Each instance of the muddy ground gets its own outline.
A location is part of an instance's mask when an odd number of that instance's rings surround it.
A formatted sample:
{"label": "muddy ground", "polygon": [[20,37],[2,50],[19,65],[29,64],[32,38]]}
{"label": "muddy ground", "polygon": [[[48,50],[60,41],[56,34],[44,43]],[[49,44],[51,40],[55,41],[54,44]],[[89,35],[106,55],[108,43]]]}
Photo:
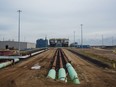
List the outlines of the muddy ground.
{"label": "muddy ground", "polygon": [[[48,79],[46,77],[49,70],[50,64],[53,57],[54,53],[56,49],[51,49],[43,53],[30,58],[27,60],[22,61],[16,64],[0,70],[0,87],[116,87],[116,71],[115,71],[111,69],[105,69],[101,67],[95,66],[94,64],[87,62],[87,61],[80,58],[76,55],[72,53],[65,49],[63,49],[66,54],[71,61],[71,62],[75,69],[78,74],[81,84],[79,85],[74,85],[71,81],[69,77],[68,83],[59,82],[58,80],[54,80]],[[31,67],[35,64],[39,64],[41,67],[41,69],[39,70],[31,70]]]}

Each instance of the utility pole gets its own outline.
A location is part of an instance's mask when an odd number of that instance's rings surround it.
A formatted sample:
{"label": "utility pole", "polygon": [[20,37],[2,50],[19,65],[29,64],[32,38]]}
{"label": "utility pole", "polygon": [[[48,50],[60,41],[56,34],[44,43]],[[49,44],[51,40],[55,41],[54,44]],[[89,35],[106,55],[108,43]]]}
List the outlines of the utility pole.
{"label": "utility pole", "polygon": [[19,15],[18,16],[18,44],[19,54],[20,56],[20,13],[23,11],[19,10],[17,11]]}
{"label": "utility pole", "polygon": [[47,35],[45,37],[45,46],[47,49],[48,44]]}
{"label": "utility pole", "polygon": [[75,30],[74,32],[74,48],[75,46]]}
{"label": "utility pole", "polygon": [[83,32],[82,27],[83,29],[83,24],[81,24],[81,48],[83,48]]}
{"label": "utility pole", "polygon": [[102,49],[104,44],[104,38],[102,34]]}
{"label": "utility pole", "polygon": [[3,36],[3,40],[4,42],[4,38]]}
{"label": "utility pole", "polygon": [[75,30],[74,32],[74,44],[75,42]]}
{"label": "utility pole", "polygon": [[114,39],[112,35],[112,47],[114,45],[113,42]]}

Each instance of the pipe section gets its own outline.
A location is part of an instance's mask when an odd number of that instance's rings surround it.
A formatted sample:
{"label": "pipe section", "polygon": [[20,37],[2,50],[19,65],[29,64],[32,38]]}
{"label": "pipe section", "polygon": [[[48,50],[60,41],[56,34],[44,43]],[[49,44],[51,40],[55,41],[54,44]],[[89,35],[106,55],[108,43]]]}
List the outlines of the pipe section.
{"label": "pipe section", "polygon": [[60,50],[59,51],[59,58],[60,64],[60,68],[63,68],[63,65],[62,58]]}
{"label": "pipe section", "polygon": [[13,60],[1,63],[0,64],[0,68],[3,68],[7,66],[12,64],[14,60],[14,64],[15,63],[19,61],[18,57],[17,59],[13,59]]}
{"label": "pipe section", "polygon": [[62,58],[64,57],[61,57],[61,51],[59,49],[59,53],[60,63],[60,68],[58,74],[58,78],[59,80],[67,82],[65,68],[64,70],[63,65]]}
{"label": "pipe section", "polygon": [[56,77],[56,73],[55,69],[50,69],[49,73],[48,74],[47,78],[55,79]]}
{"label": "pipe section", "polygon": [[60,68],[58,74],[58,78],[59,80],[67,82],[66,73],[64,68]]}
{"label": "pipe section", "polygon": [[61,50],[64,57],[66,63],[70,62],[69,61],[68,57],[66,55],[63,50]]}
{"label": "pipe section", "polygon": [[64,58],[66,62],[66,67],[68,71],[69,75],[71,79],[72,81],[73,79],[73,83],[76,84],[80,84],[80,82],[77,74],[75,70],[71,64],[69,63],[69,59],[68,58],[64,52],[65,51],[62,51]]}
{"label": "pipe section", "polygon": [[3,68],[13,63],[13,61],[9,61],[1,63],[0,64],[0,68]]}
{"label": "pipe section", "polygon": [[55,72],[56,65],[57,55],[58,51],[56,50],[54,57],[55,57],[54,60],[52,67],[49,71],[47,77],[48,78],[55,79],[56,77],[56,70]]}
{"label": "pipe section", "polygon": [[19,60],[18,58],[16,59],[14,59],[14,61],[15,63],[20,61]]}
{"label": "pipe section", "polygon": [[80,82],[77,74],[75,70],[70,63],[67,63],[66,65],[69,75],[71,79],[72,81],[73,79],[73,83],[76,84],[80,84]]}

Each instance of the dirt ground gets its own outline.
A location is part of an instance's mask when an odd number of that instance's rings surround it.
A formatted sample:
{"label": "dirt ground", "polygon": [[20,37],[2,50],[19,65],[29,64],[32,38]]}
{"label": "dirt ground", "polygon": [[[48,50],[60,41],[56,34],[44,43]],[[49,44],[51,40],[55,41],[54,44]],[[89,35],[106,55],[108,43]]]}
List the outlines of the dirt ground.
{"label": "dirt ground", "polygon": [[116,82],[115,84],[116,80],[116,71],[114,71],[110,69],[105,69],[98,67],[93,64],[86,61],[78,57],[77,55],[73,54],[66,50],[65,52],[69,58],[72,62],[79,76],[79,77],[81,84],[79,87],[116,87]]}
{"label": "dirt ground", "polygon": [[[88,53],[91,53],[105,57],[109,58],[111,60],[115,60],[116,62],[116,53],[113,52],[113,50],[109,50],[101,49],[84,49],[82,50]],[[77,49],[80,50],[82,49]]]}
{"label": "dirt ground", "polygon": [[[72,64],[77,72],[81,83],[80,85],[74,85],[74,84],[70,82],[66,83],[59,82],[58,80],[54,80],[48,79],[46,77],[49,70],[50,63],[53,57],[54,53],[56,49],[51,49],[41,54],[35,56],[26,60],[20,62],[15,65],[10,66],[6,68],[0,70],[0,87],[116,87],[116,71],[111,70],[109,69],[105,69],[95,66],[95,65],[88,62],[80,58],[76,55],[72,53],[65,49],[64,50],[64,51],[70,60],[71,60]],[[39,64],[41,67],[41,69],[39,70],[31,70],[31,67],[35,64]]]}

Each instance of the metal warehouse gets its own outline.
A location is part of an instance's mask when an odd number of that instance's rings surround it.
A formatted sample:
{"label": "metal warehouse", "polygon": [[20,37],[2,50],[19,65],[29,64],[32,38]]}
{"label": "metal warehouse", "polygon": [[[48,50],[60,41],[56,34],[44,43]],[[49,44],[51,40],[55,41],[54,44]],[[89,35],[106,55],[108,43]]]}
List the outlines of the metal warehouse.
{"label": "metal warehouse", "polygon": [[40,39],[36,40],[36,48],[48,47],[48,40],[47,39],[43,40],[45,39]]}
{"label": "metal warehouse", "polygon": [[[4,49],[11,48],[18,49],[18,47],[19,43],[16,41],[0,41],[0,49]],[[21,49],[35,48],[36,44],[34,43],[24,42],[20,42],[20,50]]]}

